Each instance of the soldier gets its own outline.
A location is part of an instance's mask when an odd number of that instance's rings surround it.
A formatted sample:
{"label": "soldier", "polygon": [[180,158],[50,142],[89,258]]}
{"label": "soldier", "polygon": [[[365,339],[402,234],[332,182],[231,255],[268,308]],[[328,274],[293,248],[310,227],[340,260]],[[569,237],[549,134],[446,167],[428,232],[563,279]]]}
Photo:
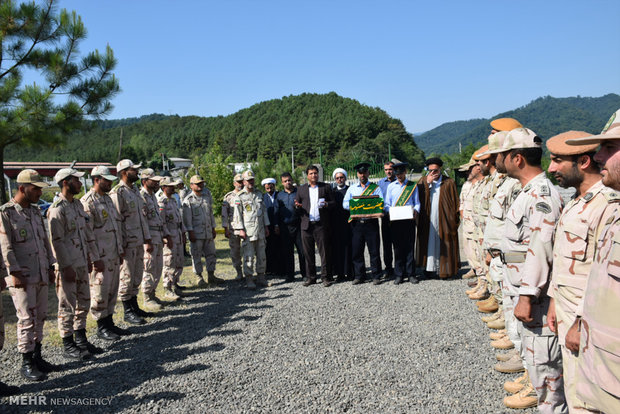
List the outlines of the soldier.
{"label": "soldier", "polygon": [[593,159],[602,166],[602,183],[616,191],[607,195],[608,204],[600,220],[601,226],[597,231],[600,235],[588,278],[583,300],[576,312],[580,334],[580,344],[576,375],[576,397],[582,407],[590,412],[620,413],[620,384],[618,370],[620,363],[618,344],[620,340],[620,322],[618,318],[620,299],[620,206],[618,193],[620,189],[620,121],[620,110],[613,115],[601,134],[586,138],[568,140],[567,144],[587,145],[600,143],[601,147]]}
{"label": "soldier", "polygon": [[116,167],[120,182],[110,191],[110,196],[121,219],[121,229],[123,236],[123,247],[124,255],[121,270],[119,289],[119,296],[123,304],[125,321],[132,324],[139,325],[147,322],[140,316],[146,314],[138,307],[137,296],[142,279],[144,268],[144,250],[148,253],[153,252],[153,246],[151,242],[151,236],[144,212],[144,202],[138,190],[133,183],[138,180],[138,169],[142,164],[134,164],[130,159],[124,159],[119,162]]}
{"label": "soldier", "polygon": [[[6,284],[5,277],[7,277],[6,267],[3,260],[0,260],[0,350],[2,350],[4,345],[5,333],[3,311],[2,296],[1,294],[2,290],[6,289]],[[14,395],[20,393],[19,387],[8,385],[0,381],[0,397]]]}
{"label": "soldier", "polygon": [[[255,289],[257,284],[263,286],[269,286],[265,278],[266,264],[266,237],[269,233],[268,227],[270,223],[263,201],[261,193],[254,188],[254,175],[252,171],[248,170],[243,173],[244,184],[245,186],[243,190],[239,192],[234,202],[234,212],[232,226],[235,232],[242,240],[242,253],[247,287],[250,289]],[[255,284],[254,277],[254,263],[256,267],[257,278]]]}
{"label": "soldier", "polygon": [[557,338],[548,327],[546,316],[549,303],[547,292],[552,260],[552,238],[555,224],[560,214],[562,203],[559,193],[547,178],[541,167],[542,141],[533,131],[525,128],[518,128],[508,132],[501,151],[506,153],[502,161],[508,175],[520,181],[523,188],[511,206],[506,216],[505,231],[501,246],[505,275],[504,283],[510,285],[510,290],[517,293],[514,315],[520,322],[518,326],[522,343],[521,355],[525,362],[531,384],[515,395],[504,398],[504,404],[510,408],[526,408],[538,405],[540,412],[567,412],[563,386],[561,356]]}
{"label": "soldier", "polygon": [[[215,223],[215,219],[213,213],[213,200],[210,192],[205,186],[205,181],[198,175],[193,175],[190,180],[190,187],[192,191],[183,201],[183,220],[189,236],[193,270],[197,277],[199,287],[206,287],[208,283],[218,283],[223,281],[216,277],[214,273],[216,268],[215,245],[214,240],[216,236]],[[208,277],[206,281],[203,278],[202,273],[203,269],[202,260],[203,255],[205,258]]]}
{"label": "soldier", "polygon": [[[462,231],[465,244],[464,248],[467,259],[470,266],[470,271],[462,277],[467,278],[479,277],[479,283],[482,283],[482,269],[477,251],[477,245],[478,241],[475,235],[476,231],[473,219],[473,204],[474,194],[480,191],[482,176],[480,168],[475,160],[471,158],[469,163],[465,164],[460,167],[468,169],[468,180],[463,186],[461,192],[460,214],[463,221]],[[472,293],[478,289],[472,289]]]}
{"label": "soldier", "polygon": [[19,173],[16,180],[18,188],[14,197],[0,208],[0,244],[4,263],[9,274],[6,280],[17,313],[17,347],[22,356],[21,376],[30,381],[42,381],[46,373],[58,368],[44,360],[41,355],[41,342],[43,338],[43,325],[47,314],[49,283],[54,277],[53,265],[55,261],[45,229],[45,225],[40,211],[36,205],[42,193],[42,188],[48,186],[34,169],[26,169]]}
{"label": "soldier", "polygon": [[233,266],[237,274],[235,280],[243,280],[243,274],[241,266],[241,240],[239,236],[235,235],[231,225],[234,212],[233,213],[234,200],[239,193],[243,188],[243,179],[241,174],[236,174],[233,180],[234,190],[229,192],[224,196],[222,206],[222,226],[225,232],[225,236],[228,240],[230,249],[230,254]]}
{"label": "soldier", "polygon": [[578,324],[575,319],[575,313],[582,299],[593,258],[598,236],[597,232],[603,212],[607,207],[610,196],[614,191],[602,184],[599,165],[592,159],[599,144],[572,146],[566,144],[566,140],[587,137],[593,135],[582,131],[569,131],[549,139],[546,144],[551,154],[551,163],[548,170],[563,188],[575,187],[577,191],[573,199],[564,209],[556,226],[553,253],[554,258],[552,276],[549,292],[551,299],[548,312],[549,327],[557,333],[562,353],[563,371],[567,403],[571,412],[581,407],[575,396],[575,371],[579,346]]}
{"label": "soldier", "polygon": [[124,253],[121,226],[121,218],[108,194],[116,177],[104,166],[97,166],[92,169],[91,176],[93,180],[93,187],[80,200],[89,219],[87,224],[92,227],[99,256],[104,265],[102,272],[94,268],[90,273],[90,312],[97,323],[97,336],[102,339],[110,341],[118,340],[121,335],[130,335],[129,331],[114,325],[113,316],[118,294],[119,286],[120,267]]}
{"label": "soldier", "polygon": [[142,182],[142,186],[140,193],[144,201],[145,212],[146,220],[148,224],[153,250],[144,254],[144,271],[142,280],[143,304],[145,308],[153,310],[161,310],[162,306],[161,302],[156,296],[156,289],[162,274],[163,266],[163,252],[164,242],[169,249],[173,248],[172,242],[160,213],[160,209],[155,194],[159,188],[159,182],[163,177],[155,175],[153,169],[148,168],[141,171],[140,177]]}
{"label": "soldier", "polygon": [[169,177],[164,177],[160,182],[163,191],[161,195],[158,199],[160,214],[164,223],[165,231],[168,235],[170,242],[164,245],[163,254],[163,264],[164,286],[166,297],[176,301],[182,299],[175,291],[175,287],[178,283],[180,277],[183,270],[184,258],[183,250],[185,227],[183,223],[182,215],[177,206],[174,196],[176,188],[181,180],[173,180]]}
{"label": "soldier", "polygon": [[52,247],[57,259],[56,282],[56,291],[58,299],[58,328],[64,349],[63,356],[68,359],[83,360],[92,358],[92,354],[102,354],[103,350],[88,343],[86,335],[86,321],[90,305],[89,271],[93,266],[96,272],[104,271],[104,264],[99,255],[92,229],[87,223],[88,218],[81,203],[75,196],[80,193],[82,185],[79,179],[85,174],[72,168],[63,168],[58,171],[54,177],[61,190],[59,197],[50,207],[47,214]]}

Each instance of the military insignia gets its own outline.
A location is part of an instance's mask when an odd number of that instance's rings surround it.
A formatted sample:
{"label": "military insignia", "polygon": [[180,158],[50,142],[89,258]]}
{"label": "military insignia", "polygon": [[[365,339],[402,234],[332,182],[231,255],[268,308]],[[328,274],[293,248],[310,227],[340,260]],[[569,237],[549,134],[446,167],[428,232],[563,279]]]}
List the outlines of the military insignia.
{"label": "military insignia", "polygon": [[133,208],[131,209],[135,208],[135,201],[132,200],[130,203],[130,208]]}
{"label": "military insignia", "polygon": [[515,188],[512,193],[512,198],[516,198],[519,194],[521,191],[521,189],[517,188]]}
{"label": "military insignia", "polygon": [[69,228],[71,229],[75,229],[76,228],[76,224],[75,220],[71,220],[69,224]]}
{"label": "military insignia", "polygon": [[530,190],[531,188],[531,184],[527,184],[523,189],[524,192],[526,192]]}
{"label": "military insignia", "polygon": [[248,211],[248,212],[252,211],[252,206],[251,204],[247,204],[245,207],[246,211]]}
{"label": "military insignia", "polygon": [[594,196],[593,193],[589,192],[585,194],[583,198],[585,202],[589,202],[593,197]]}
{"label": "military insignia", "polygon": [[616,202],[620,200],[620,194],[616,192],[612,191],[610,192],[604,192],[604,195],[609,204],[610,203]]}
{"label": "military insignia", "polygon": [[550,191],[548,186],[546,185],[541,185],[539,191],[540,191],[539,194],[541,195],[548,196],[550,195]]}
{"label": "military insignia", "polygon": [[616,217],[612,216],[610,216],[607,220],[605,224],[606,226],[611,224],[615,221]]}
{"label": "military insignia", "polygon": [[20,237],[25,238],[26,238],[27,234],[27,230],[24,228],[23,228],[19,230],[19,233]]}
{"label": "military insignia", "polygon": [[102,209],[102,217],[105,219],[109,218],[108,217],[108,212],[104,209]]}
{"label": "military insignia", "polygon": [[536,210],[537,210],[543,213],[548,214],[552,212],[551,208],[547,203],[543,202],[540,202],[535,205]]}

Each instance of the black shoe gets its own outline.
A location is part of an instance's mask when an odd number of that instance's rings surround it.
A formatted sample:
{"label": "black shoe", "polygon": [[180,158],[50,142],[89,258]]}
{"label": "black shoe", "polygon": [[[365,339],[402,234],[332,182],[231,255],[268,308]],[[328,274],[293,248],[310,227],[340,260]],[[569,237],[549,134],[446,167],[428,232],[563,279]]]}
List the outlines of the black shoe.
{"label": "black shoe", "polygon": [[107,318],[102,318],[104,319],[97,320],[97,336],[101,339],[108,341],[116,341],[120,339],[120,335],[115,333],[109,328]]}
{"label": "black shoe", "polygon": [[113,315],[109,315],[106,319],[106,325],[109,330],[118,335],[123,336],[128,336],[132,334],[130,330],[119,327],[115,325],[113,319]]}
{"label": "black shoe", "polygon": [[393,283],[396,285],[398,285],[402,283],[403,281],[402,277],[396,277]]}
{"label": "black shoe", "polygon": [[352,285],[356,285],[364,283],[363,282],[363,280],[358,278],[355,278],[352,283]]}
{"label": "black shoe", "polygon": [[74,340],[73,335],[62,338],[63,344],[63,356],[68,359],[73,360],[79,361],[92,359],[93,355],[86,349],[79,348]]}
{"label": "black shoe", "polygon": [[45,377],[44,373],[41,372],[36,365],[33,358],[33,352],[22,353],[23,358],[21,367],[20,372],[22,376],[26,379],[30,381],[42,381]]}
{"label": "black shoe", "polygon": [[36,341],[35,345],[35,349],[33,355],[33,359],[37,367],[41,372],[46,373],[57,371],[60,371],[60,367],[56,365],[50,363],[46,361],[42,358],[41,351],[41,343]]}
{"label": "black shoe", "polygon": [[20,387],[8,385],[0,381],[0,397],[16,395],[20,393],[21,393]]}
{"label": "black shoe", "polygon": [[418,284],[420,280],[414,275],[409,278],[410,283],[414,284]]}
{"label": "black shoe", "polygon": [[181,291],[190,289],[190,287],[186,286],[179,285],[178,283],[174,285],[176,286],[175,287],[180,290],[181,290]]}
{"label": "black shoe", "polygon": [[328,287],[334,284],[333,280],[329,280],[325,279],[327,280],[323,280],[323,285],[324,287]]}
{"label": "black shoe", "polygon": [[389,278],[394,276],[394,272],[393,268],[387,268],[386,270],[385,268],[385,273],[386,277],[388,277]]}
{"label": "black shoe", "polygon": [[137,296],[134,296],[130,301],[130,302],[135,313],[140,317],[154,317],[155,315],[154,313],[148,312],[141,309],[139,307],[137,299]]}
{"label": "black shoe", "polygon": [[104,350],[90,343],[87,338],[85,329],[75,330],[75,343],[82,351],[87,350],[91,355],[96,355],[104,353]]}
{"label": "black shoe", "polygon": [[295,279],[294,276],[287,276],[285,279],[285,283],[290,283],[294,282]]}
{"label": "black shoe", "polygon": [[316,279],[307,279],[303,284],[303,286],[307,287],[308,286],[315,284],[316,284]]}
{"label": "black shoe", "polygon": [[142,325],[146,323],[146,321],[136,314],[131,303],[131,299],[127,301],[123,301],[124,313],[124,320],[131,324],[138,325]]}
{"label": "black shoe", "polygon": [[379,285],[383,282],[379,279],[381,278],[374,278],[372,282],[373,285]]}

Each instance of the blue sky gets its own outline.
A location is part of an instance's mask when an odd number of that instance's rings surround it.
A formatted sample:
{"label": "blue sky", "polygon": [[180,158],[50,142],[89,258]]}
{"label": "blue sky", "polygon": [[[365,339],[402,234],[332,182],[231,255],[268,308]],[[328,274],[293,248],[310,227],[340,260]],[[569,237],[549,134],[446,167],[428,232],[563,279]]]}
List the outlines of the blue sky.
{"label": "blue sky", "polygon": [[449,121],[486,117],[521,106],[540,96],[600,96],[611,92],[620,93],[620,23],[620,1],[528,1],[479,0],[463,1],[325,1],[143,0],[60,0],[59,7],[75,10],[81,15],[89,34],[80,49],[84,52],[110,44],[119,62],[116,71],[123,91],[113,102],[115,109],[107,118],[123,118],[155,113],[208,116],[226,115],[262,101],[305,92],[324,93],[332,91],[370,106],[380,107],[403,121],[409,132],[422,132]]}

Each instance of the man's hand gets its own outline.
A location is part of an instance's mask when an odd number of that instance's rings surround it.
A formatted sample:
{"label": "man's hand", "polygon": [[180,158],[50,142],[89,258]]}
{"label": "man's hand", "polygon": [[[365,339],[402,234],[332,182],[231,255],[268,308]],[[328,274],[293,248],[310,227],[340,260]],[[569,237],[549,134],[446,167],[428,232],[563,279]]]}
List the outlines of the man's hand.
{"label": "man's hand", "polygon": [[270,233],[268,226],[265,226],[265,237],[269,237]]}
{"label": "man's hand", "polygon": [[580,333],[578,329],[579,327],[579,320],[577,319],[569,329],[566,335],[565,342],[566,348],[573,352],[577,354],[579,353],[580,339]]}
{"label": "man's hand", "polygon": [[487,265],[490,265],[490,263],[492,259],[492,258],[489,252],[486,253],[485,261]]}
{"label": "man's hand", "polygon": [[194,231],[191,230],[188,232],[189,236],[190,242],[193,242],[192,243],[196,241],[196,237]]}
{"label": "man's hand", "polygon": [[301,208],[302,206],[302,205],[299,201],[295,200],[294,199],[294,204],[296,208]]}
{"label": "man's hand", "polygon": [[21,271],[17,271],[15,272],[11,272],[12,284],[15,288],[25,288],[25,285],[23,276]]}
{"label": "man's hand", "polygon": [[72,266],[67,266],[61,270],[61,278],[63,282],[70,283],[74,283],[76,280],[76,273]]}
{"label": "man's hand", "polygon": [[230,238],[230,232],[228,228],[226,227],[224,227],[224,232],[225,238]]}
{"label": "man's hand", "polygon": [[523,322],[528,323],[533,321],[533,318],[531,316],[531,312],[532,308],[531,303],[531,296],[521,295],[520,294],[517,304],[514,309],[514,314],[517,319]]}
{"label": "man's hand", "polygon": [[150,240],[145,243],[146,247],[146,252],[151,253],[153,252],[154,248],[154,247]]}
{"label": "man's hand", "polygon": [[278,225],[275,225],[274,228],[274,232],[276,235],[280,235],[280,229]]}
{"label": "man's hand", "polygon": [[557,327],[557,321],[555,307],[554,299],[550,297],[550,302],[547,315],[547,319],[548,325],[550,330],[557,335],[558,334]]}
{"label": "man's hand", "polygon": [[93,266],[96,272],[100,273],[104,271],[105,270],[105,266],[104,261],[100,259],[94,262],[93,261]]}
{"label": "man's hand", "polygon": [[239,230],[239,236],[242,240],[246,240],[247,236],[246,232],[244,231],[246,230]]}
{"label": "man's hand", "polygon": [[216,229],[214,228],[212,228],[212,237],[215,241],[216,235]]}
{"label": "man's hand", "polygon": [[169,249],[172,249],[173,247],[173,240],[171,236],[164,236],[163,238],[165,243]]}

